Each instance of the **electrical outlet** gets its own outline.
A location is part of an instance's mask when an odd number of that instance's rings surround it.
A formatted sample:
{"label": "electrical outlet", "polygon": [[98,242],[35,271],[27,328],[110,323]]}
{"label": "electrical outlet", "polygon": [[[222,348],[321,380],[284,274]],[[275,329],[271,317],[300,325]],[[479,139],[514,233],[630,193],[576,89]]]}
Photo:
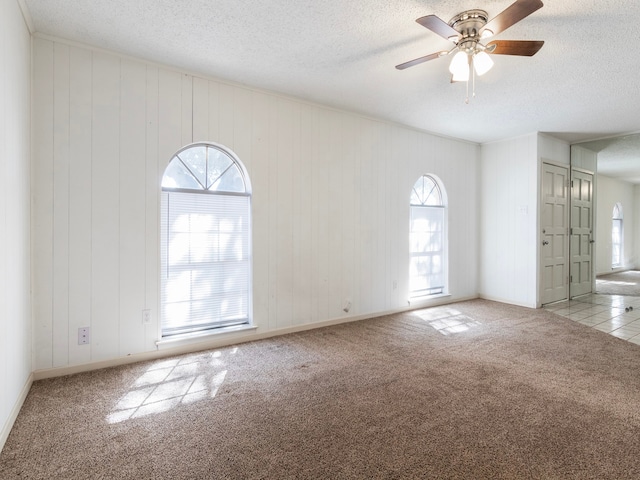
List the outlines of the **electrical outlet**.
{"label": "electrical outlet", "polygon": [[90,344],[90,327],[82,327],[78,329],[78,345],[81,345]]}
{"label": "electrical outlet", "polygon": [[149,309],[146,309],[142,310],[142,322],[144,325],[148,325],[151,324],[152,319],[151,314],[151,310]]}

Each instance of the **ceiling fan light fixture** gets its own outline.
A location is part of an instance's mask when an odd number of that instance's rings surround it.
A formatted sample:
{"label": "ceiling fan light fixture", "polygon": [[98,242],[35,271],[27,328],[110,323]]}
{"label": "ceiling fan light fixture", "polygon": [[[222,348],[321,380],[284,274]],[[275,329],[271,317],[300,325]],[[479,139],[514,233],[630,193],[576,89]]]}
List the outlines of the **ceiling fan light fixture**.
{"label": "ceiling fan light fixture", "polygon": [[494,63],[490,56],[484,51],[479,51],[474,54],[473,59],[473,63],[475,71],[478,76],[481,76],[487,72],[493,67]]}
{"label": "ceiling fan light fixture", "polygon": [[453,76],[452,79],[455,82],[464,81],[468,81],[469,77],[469,58],[467,53],[463,51],[458,51],[454,56],[449,66],[449,70]]}

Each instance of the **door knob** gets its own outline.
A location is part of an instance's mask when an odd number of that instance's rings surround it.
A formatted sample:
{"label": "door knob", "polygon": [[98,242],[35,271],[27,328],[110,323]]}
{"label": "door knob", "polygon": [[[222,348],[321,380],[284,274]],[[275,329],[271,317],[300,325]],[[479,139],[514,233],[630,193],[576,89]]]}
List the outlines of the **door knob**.
{"label": "door knob", "polygon": [[549,243],[549,242],[545,240],[545,241],[542,242],[542,245],[548,245]]}

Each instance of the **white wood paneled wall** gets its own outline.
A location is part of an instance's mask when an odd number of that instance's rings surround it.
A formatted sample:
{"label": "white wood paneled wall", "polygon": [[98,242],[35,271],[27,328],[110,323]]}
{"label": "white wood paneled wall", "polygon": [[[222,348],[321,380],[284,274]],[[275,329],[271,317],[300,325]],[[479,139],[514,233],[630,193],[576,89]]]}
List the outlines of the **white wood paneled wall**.
{"label": "white wood paneled wall", "polygon": [[2,1],[0,7],[0,117],[0,445],[1,449],[29,387],[32,369],[32,346],[30,275],[30,139],[31,37],[16,1]]}
{"label": "white wood paneled wall", "polygon": [[481,273],[480,292],[484,298],[531,307],[536,307],[537,255],[536,251],[538,199],[538,140],[537,133],[525,136],[489,144],[482,145],[481,216],[482,222]]}
{"label": "white wood paneled wall", "polygon": [[[344,317],[344,300],[353,302],[349,315],[375,314],[408,306],[408,222],[410,189],[421,174],[433,173],[443,181],[449,200],[449,255],[451,299],[475,297],[478,292],[478,146],[282,96],[234,85],[38,36],[34,40],[35,160],[34,164],[35,272],[35,345],[37,370],[89,363],[154,350],[158,334],[158,219],[160,179],[175,150],[194,141],[212,141],[232,149],[248,169],[253,189],[253,313],[259,333]],[[77,346],[77,328],[91,326],[91,345]],[[154,325],[142,326],[141,310],[151,308]]]}
{"label": "white wood paneled wall", "polygon": [[587,149],[579,145],[571,145],[571,163],[572,167],[584,169],[588,170],[595,173],[597,170],[597,153]]}

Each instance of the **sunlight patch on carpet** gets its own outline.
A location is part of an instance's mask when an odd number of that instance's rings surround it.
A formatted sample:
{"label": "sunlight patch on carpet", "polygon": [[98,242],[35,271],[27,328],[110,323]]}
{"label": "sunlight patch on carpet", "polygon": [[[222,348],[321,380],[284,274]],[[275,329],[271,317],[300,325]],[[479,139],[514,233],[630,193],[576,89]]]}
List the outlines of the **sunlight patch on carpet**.
{"label": "sunlight patch on carpet", "polygon": [[482,324],[481,323],[453,308],[447,307],[439,307],[435,308],[430,308],[414,311],[413,315],[418,317],[427,323],[431,327],[443,335],[448,335],[465,332]]}
{"label": "sunlight patch on carpet", "polygon": [[239,348],[235,347],[225,352],[215,351],[206,355],[199,355],[186,358],[172,359],[152,364],[147,370],[134,381],[129,391],[120,398],[106,419],[109,424],[119,423],[127,420],[165,412],[183,405],[215,397],[227,374],[227,360],[223,357],[236,354]]}

